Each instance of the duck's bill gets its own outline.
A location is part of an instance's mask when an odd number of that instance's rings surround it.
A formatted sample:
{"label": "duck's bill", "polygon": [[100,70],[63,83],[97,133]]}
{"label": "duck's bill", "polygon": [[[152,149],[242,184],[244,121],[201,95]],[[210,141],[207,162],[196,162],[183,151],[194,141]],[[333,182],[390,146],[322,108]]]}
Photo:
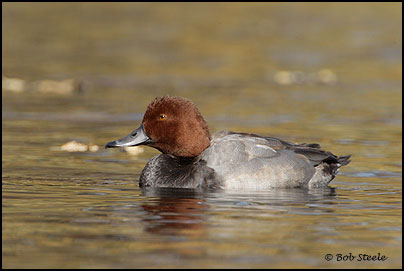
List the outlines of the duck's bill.
{"label": "duck's bill", "polygon": [[146,134],[144,130],[143,124],[141,124],[141,125],[127,136],[122,138],[118,140],[112,141],[106,144],[105,148],[122,147],[127,147],[141,145],[145,145],[151,142],[151,140]]}

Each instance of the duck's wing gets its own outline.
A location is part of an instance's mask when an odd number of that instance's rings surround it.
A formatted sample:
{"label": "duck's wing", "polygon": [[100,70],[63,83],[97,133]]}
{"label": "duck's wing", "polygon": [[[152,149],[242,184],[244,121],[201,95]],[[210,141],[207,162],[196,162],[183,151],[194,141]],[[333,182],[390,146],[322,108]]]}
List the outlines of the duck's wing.
{"label": "duck's wing", "polygon": [[339,164],[338,167],[346,165],[350,163],[350,159],[351,155],[341,156],[337,156],[332,153],[328,151],[322,150],[320,145],[316,143],[294,143],[286,141],[273,137],[267,137],[249,133],[242,133],[230,131],[222,131],[215,134],[213,138],[220,138],[229,135],[235,134],[254,138],[254,137],[264,139],[266,140],[268,146],[276,150],[280,150],[285,149],[291,150],[306,157],[310,161],[313,166],[317,166],[321,163],[334,164]]}

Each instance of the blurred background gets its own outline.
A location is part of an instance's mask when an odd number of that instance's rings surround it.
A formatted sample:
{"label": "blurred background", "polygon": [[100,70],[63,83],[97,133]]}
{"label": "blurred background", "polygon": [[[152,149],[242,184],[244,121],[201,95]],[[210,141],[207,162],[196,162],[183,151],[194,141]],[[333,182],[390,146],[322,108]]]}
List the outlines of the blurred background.
{"label": "blurred background", "polygon": [[[127,201],[121,202],[123,187],[131,189],[126,196],[143,202],[151,199],[142,196],[137,185],[139,174],[147,161],[159,152],[149,148],[140,148],[133,154],[103,149],[106,142],[120,138],[138,126],[147,105],[155,96],[174,95],[187,97],[195,103],[208,122],[212,134],[223,129],[273,136],[296,142],[316,142],[337,155],[353,154],[352,161],[332,183],[343,199],[352,199],[347,208],[357,210],[344,229],[350,238],[359,237],[361,241],[350,243],[335,241],[316,245],[320,247],[356,248],[360,251],[384,246],[390,259],[383,267],[398,267],[401,263],[401,233],[402,127],[402,3],[13,3],[2,3],[2,92],[3,268],[38,267],[58,268],[97,267],[160,266],[152,261],[161,251],[161,241],[139,232],[111,240],[102,221],[97,232],[76,232],[76,227],[98,222],[76,219],[93,213],[85,204],[101,206],[110,196],[118,204],[112,208],[103,207],[104,215],[119,225],[126,225],[127,217],[116,217],[117,206],[128,208]],[[235,257],[244,254],[233,246],[244,233],[230,231],[228,221],[215,220],[216,225],[222,223],[224,235],[234,233],[230,249],[218,259],[215,240],[225,243],[220,236],[200,232],[200,228],[187,229],[201,238],[174,252],[163,261],[173,267],[191,266],[198,259],[200,266],[212,267],[208,263],[220,263],[222,267],[233,267]],[[291,267],[338,267],[310,250],[313,240],[298,239],[299,244],[289,244],[287,239],[279,238],[279,246],[286,244],[283,250],[272,253],[283,264],[287,261]],[[146,255],[137,262],[129,252],[119,264],[104,254],[108,252],[111,257],[123,252],[104,244],[116,242],[120,238],[126,240],[122,248],[134,247]],[[239,266],[268,267],[268,253],[254,251],[254,257],[239,261]],[[156,246],[143,251],[133,241],[144,237],[147,244],[156,242]],[[262,238],[262,232],[249,232],[250,247],[257,247],[250,237]],[[284,253],[300,246],[305,253],[295,252],[296,259]],[[354,226],[363,223],[364,217],[372,217],[363,228]],[[222,209],[227,216],[234,210],[232,205]],[[366,231],[370,228],[379,236],[377,241]],[[209,209],[213,210],[220,205],[212,199]],[[373,212],[378,208],[385,211],[383,218]],[[278,234],[286,229],[283,221],[279,225]],[[40,260],[44,255],[52,255],[46,263]],[[202,248],[204,259],[197,258]],[[314,223],[305,216],[307,225]],[[104,191],[93,192],[94,186]],[[347,215],[344,211],[337,209],[337,213]]]}

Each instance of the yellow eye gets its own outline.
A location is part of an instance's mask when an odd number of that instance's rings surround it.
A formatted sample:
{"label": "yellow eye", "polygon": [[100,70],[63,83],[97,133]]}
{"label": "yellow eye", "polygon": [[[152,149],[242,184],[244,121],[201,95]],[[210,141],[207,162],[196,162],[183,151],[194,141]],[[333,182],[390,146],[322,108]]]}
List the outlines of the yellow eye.
{"label": "yellow eye", "polygon": [[168,117],[164,114],[160,114],[159,118],[161,119],[159,120],[163,120],[167,118]]}

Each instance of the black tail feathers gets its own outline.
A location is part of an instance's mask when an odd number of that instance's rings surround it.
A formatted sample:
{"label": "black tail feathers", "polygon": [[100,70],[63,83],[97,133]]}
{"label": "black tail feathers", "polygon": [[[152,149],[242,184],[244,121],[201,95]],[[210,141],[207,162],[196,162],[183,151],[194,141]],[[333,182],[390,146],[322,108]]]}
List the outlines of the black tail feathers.
{"label": "black tail feathers", "polygon": [[344,166],[350,163],[351,161],[350,159],[351,155],[348,155],[344,156],[340,156],[336,159],[338,160],[338,164],[340,164],[340,166]]}

